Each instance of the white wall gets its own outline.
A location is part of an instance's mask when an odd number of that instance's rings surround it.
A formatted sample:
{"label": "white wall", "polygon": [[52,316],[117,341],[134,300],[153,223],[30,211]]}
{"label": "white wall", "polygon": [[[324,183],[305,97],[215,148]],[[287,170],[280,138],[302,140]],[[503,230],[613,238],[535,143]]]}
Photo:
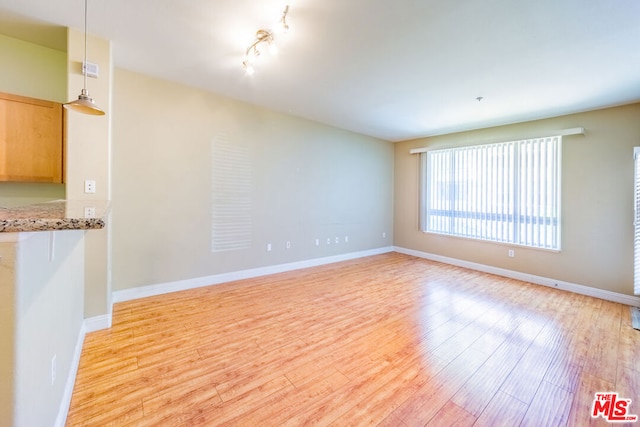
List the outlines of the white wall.
{"label": "white wall", "polygon": [[[74,369],[74,354],[83,320],[84,305],[83,278],[84,258],[83,231],[62,231],[58,232],[2,233],[3,258],[0,262],[4,279],[12,272],[15,283],[2,283],[2,287],[13,286],[13,299],[2,301],[3,306],[12,305],[12,315],[13,337],[2,337],[3,345],[13,349],[13,365],[10,370],[13,384],[9,402],[4,401],[7,397],[3,389],[0,424],[21,427],[49,427],[55,422],[65,393],[66,382],[70,372]],[[52,383],[52,357],[56,357],[56,380]],[[13,338],[12,342],[7,343],[6,338]]]}

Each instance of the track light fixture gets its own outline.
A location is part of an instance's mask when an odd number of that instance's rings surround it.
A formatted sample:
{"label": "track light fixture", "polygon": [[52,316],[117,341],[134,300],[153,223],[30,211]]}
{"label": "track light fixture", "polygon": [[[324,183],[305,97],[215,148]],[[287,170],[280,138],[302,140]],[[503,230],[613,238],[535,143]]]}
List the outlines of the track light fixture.
{"label": "track light fixture", "polygon": [[274,28],[269,30],[261,29],[257,30],[255,40],[246,50],[244,59],[242,63],[243,67],[248,75],[253,74],[255,70],[253,66],[265,49],[272,54],[277,54],[277,47],[274,42],[275,35],[285,33],[290,29],[286,19],[289,11],[289,5],[285,6],[285,7],[280,20]]}

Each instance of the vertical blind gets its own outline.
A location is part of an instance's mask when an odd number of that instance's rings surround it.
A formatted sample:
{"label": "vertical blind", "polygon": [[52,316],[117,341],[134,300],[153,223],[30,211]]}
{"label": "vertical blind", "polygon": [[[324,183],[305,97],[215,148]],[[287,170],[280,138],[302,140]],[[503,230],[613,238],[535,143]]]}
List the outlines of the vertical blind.
{"label": "vertical blind", "polygon": [[634,206],[635,210],[634,217],[634,292],[636,295],[640,295],[640,147],[634,147]]}
{"label": "vertical blind", "polygon": [[561,136],[428,151],[422,154],[423,162],[421,227],[423,231],[556,250],[560,250],[560,212]]}

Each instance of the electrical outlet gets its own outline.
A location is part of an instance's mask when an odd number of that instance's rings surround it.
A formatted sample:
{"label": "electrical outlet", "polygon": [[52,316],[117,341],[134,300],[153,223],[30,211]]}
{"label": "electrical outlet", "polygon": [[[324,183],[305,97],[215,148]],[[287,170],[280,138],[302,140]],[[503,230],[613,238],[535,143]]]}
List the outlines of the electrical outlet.
{"label": "electrical outlet", "polygon": [[331,238],[327,238],[327,245],[330,245],[331,243]]}
{"label": "electrical outlet", "polygon": [[51,361],[51,384],[54,385],[56,379],[57,369],[57,356],[58,355],[54,354]]}
{"label": "electrical outlet", "polygon": [[95,218],[95,207],[85,207],[84,210],[84,218]]}
{"label": "electrical outlet", "polygon": [[272,245],[271,243],[267,243],[267,245],[266,249],[268,252],[272,250]]}
{"label": "electrical outlet", "polygon": [[336,237],[335,239],[335,243],[338,244],[340,243],[340,241],[339,237]]}
{"label": "electrical outlet", "polygon": [[318,246],[320,245],[320,239],[317,239],[316,237],[315,241],[315,245]]}
{"label": "electrical outlet", "polygon": [[87,194],[92,194],[96,193],[96,181],[87,179],[84,183],[85,186],[84,191]]}
{"label": "electrical outlet", "polygon": [[292,242],[288,241],[286,243],[286,249],[290,249],[291,247],[291,243]]}
{"label": "electrical outlet", "polygon": [[515,253],[513,249],[509,249],[508,252],[508,257],[513,257],[511,258],[515,257]]}

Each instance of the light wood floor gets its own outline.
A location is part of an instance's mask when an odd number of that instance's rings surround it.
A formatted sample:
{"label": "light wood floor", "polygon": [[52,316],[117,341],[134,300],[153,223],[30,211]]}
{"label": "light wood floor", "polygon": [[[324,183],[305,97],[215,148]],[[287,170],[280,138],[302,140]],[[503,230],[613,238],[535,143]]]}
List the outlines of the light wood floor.
{"label": "light wood floor", "polygon": [[602,418],[591,420],[590,413],[595,391],[617,391],[622,397],[634,399],[631,413],[640,415],[640,332],[631,329],[629,307],[597,299],[392,253],[331,265],[116,304],[112,329],[86,335],[67,425],[98,426],[196,426],[232,425],[236,426],[363,425],[400,426],[572,426],[607,425]]}

